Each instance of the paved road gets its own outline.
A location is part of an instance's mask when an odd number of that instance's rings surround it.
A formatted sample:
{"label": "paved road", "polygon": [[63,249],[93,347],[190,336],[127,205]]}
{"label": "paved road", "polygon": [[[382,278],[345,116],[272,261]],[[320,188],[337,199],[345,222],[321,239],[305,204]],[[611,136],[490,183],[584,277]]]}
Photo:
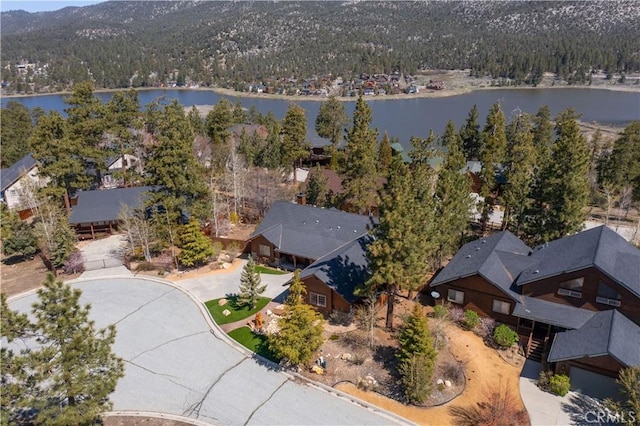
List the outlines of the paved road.
{"label": "paved road", "polygon": [[[126,361],[125,377],[121,379],[112,397],[115,411],[132,410],[155,411],[185,416],[214,424],[341,424],[381,424],[400,423],[398,419],[359,405],[311,386],[294,381],[289,375],[274,370],[268,365],[263,365],[230,344],[227,337],[218,331],[212,332],[212,325],[203,312],[199,303],[180,289],[167,283],[136,278],[97,278],[72,284],[83,291],[81,302],[92,304],[91,317],[99,328],[114,323],[118,331],[114,351]],[[37,296],[29,295],[10,302],[12,308],[27,312]]]}

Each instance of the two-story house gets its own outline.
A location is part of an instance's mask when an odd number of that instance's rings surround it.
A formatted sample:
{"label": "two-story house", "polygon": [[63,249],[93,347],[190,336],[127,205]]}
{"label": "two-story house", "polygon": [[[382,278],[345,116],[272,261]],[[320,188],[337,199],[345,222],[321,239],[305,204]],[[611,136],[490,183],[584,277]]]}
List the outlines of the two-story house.
{"label": "two-story house", "polygon": [[539,359],[544,356],[556,369],[570,375],[574,390],[598,383],[601,392],[610,393],[616,388],[613,379],[623,367],[640,365],[640,251],[606,226],[601,226],[577,234],[546,243],[534,249],[530,248],[507,230],[464,245],[430,283],[430,287],[451,303],[509,325],[517,331],[528,356]]}
{"label": "two-story house", "polygon": [[0,170],[0,179],[1,185],[0,194],[0,198],[7,206],[9,210],[17,211],[22,219],[28,218],[31,214],[31,208],[25,200],[24,192],[29,186],[39,188],[45,186],[49,179],[39,176],[38,163],[30,153],[18,161],[8,168]]}

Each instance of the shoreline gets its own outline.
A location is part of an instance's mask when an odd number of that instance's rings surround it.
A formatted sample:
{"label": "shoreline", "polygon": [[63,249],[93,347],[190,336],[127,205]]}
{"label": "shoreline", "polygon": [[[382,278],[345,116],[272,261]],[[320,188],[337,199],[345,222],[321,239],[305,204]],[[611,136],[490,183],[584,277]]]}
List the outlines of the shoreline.
{"label": "shoreline", "polygon": [[[540,85],[536,87],[528,86],[488,86],[484,85],[478,86],[472,85],[468,87],[455,87],[451,89],[435,90],[426,90],[420,93],[414,94],[380,95],[363,96],[366,101],[403,100],[423,98],[442,98],[462,95],[477,91],[504,90],[578,89],[603,90],[640,94],[640,85],[633,86],[611,85]],[[168,90],[185,91],[199,91],[212,92],[222,96],[238,98],[269,99],[275,100],[325,102],[329,96],[299,95],[284,95],[246,92],[238,92],[232,89],[213,87],[198,87],[194,88],[184,87],[143,87],[132,89],[138,91]],[[71,90],[47,93],[3,95],[0,98],[15,99],[29,97],[52,96],[60,96],[71,95]],[[128,91],[133,88],[123,88],[119,89],[95,89],[93,93],[111,93]],[[355,102],[358,97],[335,97],[342,102]]]}

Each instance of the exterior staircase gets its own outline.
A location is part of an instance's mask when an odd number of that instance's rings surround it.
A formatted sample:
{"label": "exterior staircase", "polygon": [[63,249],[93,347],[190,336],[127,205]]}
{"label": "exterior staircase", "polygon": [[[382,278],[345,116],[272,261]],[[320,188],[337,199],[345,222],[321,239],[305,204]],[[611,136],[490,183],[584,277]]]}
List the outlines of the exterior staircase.
{"label": "exterior staircase", "polygon": [[545,344],[544,343],[544,339],[533,338],[530,345],[528,354],[527,358],[537,362],[541,362]]}

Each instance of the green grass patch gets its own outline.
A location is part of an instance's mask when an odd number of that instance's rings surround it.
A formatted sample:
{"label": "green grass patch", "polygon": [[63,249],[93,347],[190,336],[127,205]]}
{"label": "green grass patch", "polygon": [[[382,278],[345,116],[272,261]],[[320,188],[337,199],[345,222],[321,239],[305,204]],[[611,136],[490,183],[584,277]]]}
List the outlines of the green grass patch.
{"label": "green grass patch", "polygon": [[268,349],[267,340],[266,336],[253,333],[248,327],[241,327],[228,333],[229,336],[248,349],[255,353],[273,361],[277,362],[275,358]]}
{"label": "green grass patch", "polygon": [[[270,299],[266,297],[261,297],[258,301],[255,308],[250,310],[248,306],[238,307],[236,303],[237,298],[234,296],[226,298],[228,303],[223,306],[219,306],[217,302],[221,299],[216,299],[206,302],[205,305],[211,314],[215,322],[220,325],[235,322],[250,317],[255,314],[267,305]],[[226,309],[231,312],[229,316],[225,316],[221,313]]]}
{"label": "green grass patch", "polygon": [[261,265],[256,265],[255,268],[255,272],[262,274],[282,275],[287,273],[287,272],[272,268]]}

